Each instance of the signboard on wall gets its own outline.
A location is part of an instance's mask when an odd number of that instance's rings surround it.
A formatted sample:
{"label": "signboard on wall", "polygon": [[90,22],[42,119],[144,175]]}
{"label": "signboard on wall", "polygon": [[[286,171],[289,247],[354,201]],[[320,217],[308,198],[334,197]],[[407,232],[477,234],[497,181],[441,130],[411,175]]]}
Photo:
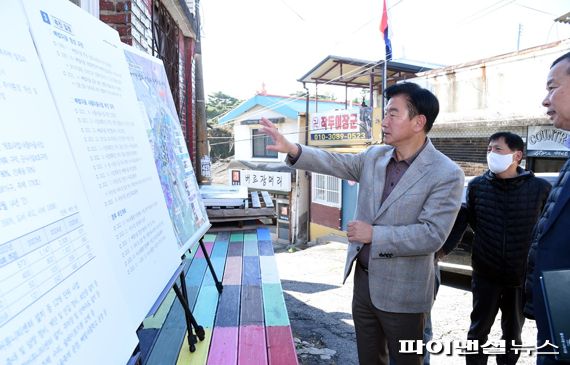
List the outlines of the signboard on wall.
{"label": "signboard on wall", "polygon": [[309,145],[346,145],[363,144],[370,141],[372,134],[372,108],[368,107],[363,107],[358,109],[330,111],[312,114],[309,124]]}
{"label": "signboard on wall", "polygon": [[244,186],[254,189],[265,190],[282,191],[287,192],[291,191],[291,174],[289,173],[268,171],[250,170],[239,170],[235,169],[229,171],[230,184]]}
{"label": "signboard on wall", "polygon": [[534,157],[559,158],[565,158],[570,157],[570,150],[565,144],[570,136],[568,132],[549,126],[534,126],[528,127],[527,142],[527,157]]}

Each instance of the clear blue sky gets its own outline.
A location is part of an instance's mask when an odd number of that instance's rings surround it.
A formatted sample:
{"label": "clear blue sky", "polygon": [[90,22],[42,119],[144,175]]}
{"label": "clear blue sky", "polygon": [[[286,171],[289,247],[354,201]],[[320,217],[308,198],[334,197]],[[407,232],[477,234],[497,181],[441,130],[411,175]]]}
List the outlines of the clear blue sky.
{"label": "clear blue sky", "polygon": [[[334,55],[371,60],[384,59],[384,44],[379,28],[383,0],[202,0],[203,62],[206,95],[218,91],[243,99],[251,97],[264,85],[269,94],[287,95],[303,88],[296,80],[328,55]],[[387,0],[394,58],[440,64],[451,65],[515,51],[518,45],[522,49],[570,37],[570,24],[555,23],[553,19],[570,11],[570,0]],[[343,99],[344,91],[337,88],[335,94]]]}

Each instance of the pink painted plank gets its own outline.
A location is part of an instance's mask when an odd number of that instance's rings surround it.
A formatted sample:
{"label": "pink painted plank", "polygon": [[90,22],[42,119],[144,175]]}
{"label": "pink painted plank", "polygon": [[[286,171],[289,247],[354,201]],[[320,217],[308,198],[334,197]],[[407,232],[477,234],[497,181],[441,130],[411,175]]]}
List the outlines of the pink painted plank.
{"label": "pink painted plank", "polygon": [[[205,243],[206,251],[208,252],[208,256],[211,256],[211,254],[214,243]],[[205,258],[202,250],[199,246],[195,255],[195,258]]]}
{"label": "pink painted plank", "polygon": [[213,333],[207,363],[209,365],[233,365],[237,364],[238,327],[215,327]]}
{"label": "pink painted plank", "polygon": [[241,285],[242,271],[242,256],[228,256],[226,260],[226,264],[224,273],[223,278],[223,285]]}
{"label": "pink painted plank", "polygon": [[271,326],[266,328],[268,346],[269,360],[268,365],[298,365],[297,356],[291,330],[290,326]]}
{"label": "pink painted plank", "polygon": [[267,353],[265,333],[265,326],[240,326],[239,330],[238,359],[238,364],[245,365],[266,365],[268,360]]}

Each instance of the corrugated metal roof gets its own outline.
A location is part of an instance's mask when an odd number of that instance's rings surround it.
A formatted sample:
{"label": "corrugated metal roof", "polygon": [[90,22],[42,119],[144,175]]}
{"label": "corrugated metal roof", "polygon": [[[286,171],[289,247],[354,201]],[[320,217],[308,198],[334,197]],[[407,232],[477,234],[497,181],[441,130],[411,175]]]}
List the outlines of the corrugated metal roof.
{"label": "corrugated metal roof", "polygon": [[[304,98],[270,95],[264,95],[258,94],[242,103],[219,119],[218,124],[224,124],[234,120],[256,106],[260,106],[270,110],[274,111],[291,119],[296,119],[299,113],[306,111],[306,99]],[[324,111],[345,108],[345,103],[332,101],[318,100],[318,111]],[[309,104],[309,111],[316,111],[316,102],[313,98]]]}
{"label": "corrugated metal roof", "polygon": [[570,12],[567,13],[555,19],[556,22],[567,23],[565,24],[570,24]]}
{"label": "corrugated metal roof", "polygon": [[[337,56],[328,56],[299,79],[297,80],[301,82],[334,85],[350,87],[357,87],[368,88],[372,76],[374,85],[380,85],[382,81],[382,71],[384,61],[369,61]],[[417,72],[430,70],[432,68],[393,61],[387,61],[387,80],[388,84],[414,77]]]}

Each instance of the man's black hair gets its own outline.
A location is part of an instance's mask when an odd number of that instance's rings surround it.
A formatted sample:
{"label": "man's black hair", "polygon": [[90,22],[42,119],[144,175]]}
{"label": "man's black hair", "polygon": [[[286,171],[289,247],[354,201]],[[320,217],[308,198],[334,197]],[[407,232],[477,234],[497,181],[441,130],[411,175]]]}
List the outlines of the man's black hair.
{"label": "man's black hair", "polygon": [[405,82],[403,83],[395,84],[385,89],[384,94],[387,100],[389,100],[393,97],[399,95],[403,95],[406,97],[407,101],[409,116],[411,119],[417,115],[423,115],[426,117],[425,132],[428,133],[431,129],[436,118],[439,112],[439,103],[437,97],[427,89],[425,89],[414,83]]}
{"label": "man's black hair", "polygon": [[497,132],[490,136],[488,142],[500,140],[498,139],[503,138],[510,150],[515,151],[519,151],[524,152],[524,143],[521,137],[515,133],[507,132]]}
{"label": "man's black hair", "polygon": [[[559,57],[552,63],[551,68],[553,67],[560,62],[564,60],[570,61],[570,52],[567,52],[567,53]],[[570,75],[570,67],[568,67],[566,71],[566,73]]]}

